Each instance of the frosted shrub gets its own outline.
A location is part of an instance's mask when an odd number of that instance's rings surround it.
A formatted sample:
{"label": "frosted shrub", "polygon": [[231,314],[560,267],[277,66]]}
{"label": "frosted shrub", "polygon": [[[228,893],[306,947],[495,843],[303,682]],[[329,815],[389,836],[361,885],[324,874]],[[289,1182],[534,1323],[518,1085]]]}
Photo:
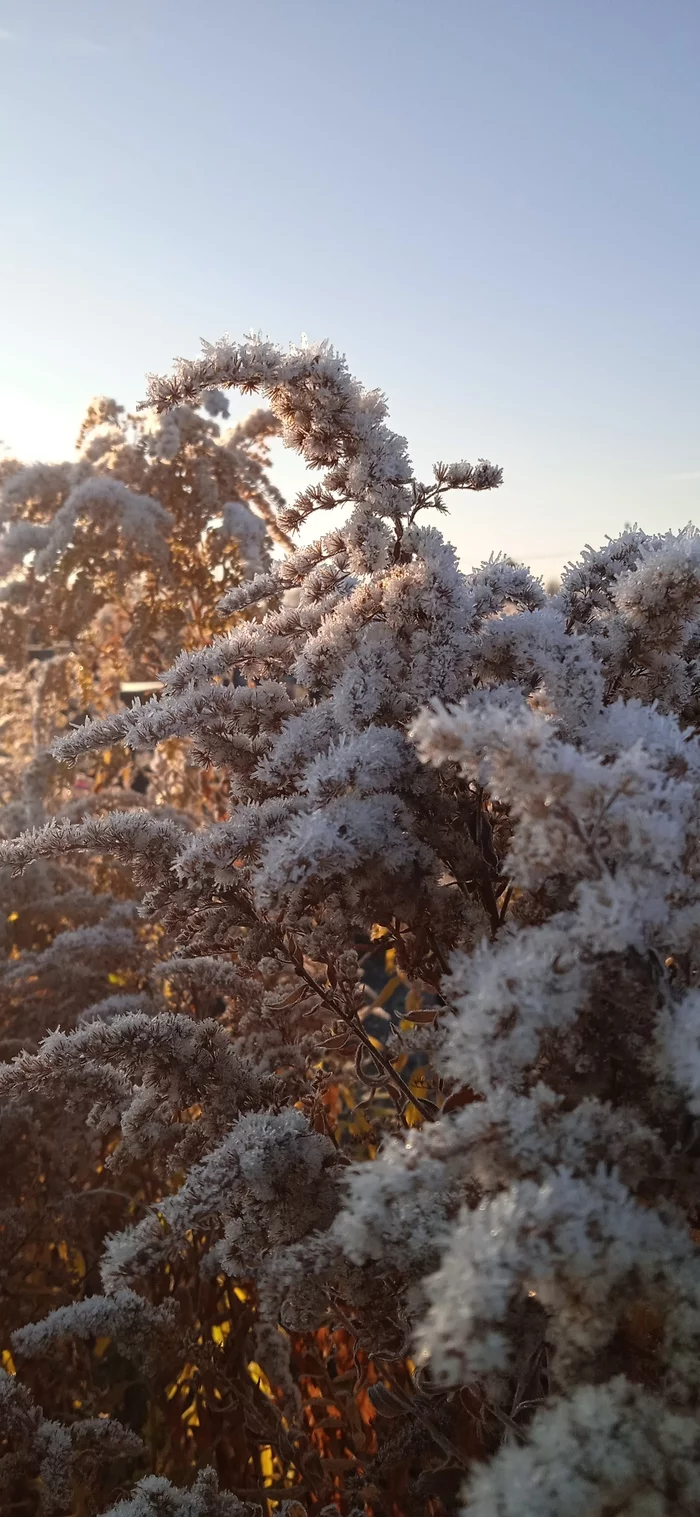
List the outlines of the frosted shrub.
{"label": "frosted shrub", "polygon": [[[93,816],[112,820],[112,842],[78,858],[49,851],[23,877],[0,869],[0,1045],[2,1057],[54,1050],[45,1092],[0,1107],[0,1349],[10,1356],[10,1337],[53,1304],[59,1312],[96,1287],[104,1238],[163,1190],[178,1144],[154,1144],[155,1112],[136,1111],[123,1064],[96,1080],[97,1063],[84,1054],[64,1078],[60,1050],[67,1028],[127,1019],[128,1028],[163,1014],[206,1037],[207,1013],[219,1004],[218,990],[195,989],[180,975],[169,985],[157,965],[170,948],[160,928],[139,916],[141,900],[166,863],[168,840],[190,832],[202,815],[221,815],[220,779],[195,770],[178,740],[134,755],[107,746],[71,771],[51,757],[47,745],[74,720],[108,710],[145,685],[155,689],[162,664],[182,645],[206,639],[223,588],[263,569],[283,534],[274,521],[280,498],[269,476],[267,443],[278,427],[270,413],[258,411],[223,433],[211,417],[228,415],[226,399],[209,394],[199,410],[185,407],[164,423],[127,416],[113,401],[94,401],[83,425],[74,462],[50,466],[4,461],[0,473],[0,624],[4,666],[0,671],[0,836],[9,839],[28,828],[80,826],[88,839]],[[91,1354],[66,1362],[68,1338],[54,1352],[23,1359],[23,1369],[57,1429],[82,1406]],[[110,1382],[113,1420],[133,1395],[123,1365],[140,1363],[133,1343],[126,1354],[110,1327],[90,1339],[110,1346],[99,1367]],[[149,865],[134,871],[133,856],[145,807],[162,841],[153,877],[153,837],[149,834]],[[170,1113],[177,1102],[169,1051],[167,1077],[147,1058],[143,1071]],[[121,1153],[119,1176],[109,1161],[118,1111],[126,1122],[132,1110],[130,1164]],[[70,1466],[74,1499],[84,1508],[89,1457],[84,1451]],[[37,1467],[23,1496],[32,1505],[50,1500]],[[130,839],[124,864],[115,856],[124,830]],[[103,1460],[107,1493],[118,1467]],[[127,1052],[141,1070],[133,1036]],[[187,1089],[197,1084],[190,1060]]]}
{"label": "frosted shrub", "polygon": [[23,1498],[36,1480],[43,1494],[43,1511],[48,1514],[68,1512],[71,1508],[75,1467],[80,1464],[83,1474],[83,1488],[92,1500],[99,1499],[101,1466],[116,1458],[131,1460],[142,1451],[140,1439],[114,1419],[83,1418],[67,1426],[45,1418],[41,1409],[15,1377],[0,1368],[0,1493],[5,1511],[19,1510],[26,1504]]}
{"label": "frosted shrub", "polygon": [[[223,582],[236,584],[268,566],[274,539],[287,540],[274,515],[282,499],[269,477],[267,441],[279,428],[271,412],[259,410],[223,434],[214,417],[229,414],[224,394],[208,391],[199,410],[183,405],[163,419],[127,416],[113,399],[92,401],[80,431],[75,461],[26,467],[5,460],[0,485],[0,625],[4,665],[0,673],[0,834],[8,839],[27,828],[78,823],[90,833],[89,815],[111,813],[115,849],[123,829],[130,830],[129,867],[141,823],[127,808],[157,810],[156,832],[164,840],[222,809],[217,783],[196,774],[178,740],[128,756],[108,743],[82,763],[74,780],[47,752],[53,738],[77,719],[113,709],[121,692],[156,685],[162,665],[184,644],[203,642],[213,625]],[[26,1048],[51,1026],[72,1024],[119,981],[126,993],[145,991],[149,957],[133,903],[147,883],[111,860],[97,861],[99,838],[88,868],[49,851],[24,883],[0,874],[5,940],[11,958],[0,976],[3,1043]]]}
{"label": "frosted shrub", "polygon": [[5,463],[1,511],[0,566],[4,575],[0,593],[3,657],[10,667],[21,667],[32,649],[68,647],[79,654],[85,678],[93,677],[93,699],[121,671],[125,680],[154,677],[180,646],[199,642],[210,633],[221,588],[268,567],[272,539],[289,541],[275,519],[282,500],[268,473],[268,440],[279,428],[269,411],[259,410],[224,432],[210,413],[228,416],[227,400],[207,394],[198,410],[184,404],[162,418],[130,416],[111,398],[93,400],[80,430],[75,461],[54,465]]}
{"label": "frosted shrub", "polygon": [[[102,1305],[81,1302],[14,1334],[28,1359],[113,1309],[138,1331],[137,1298],[147,1303],[138,1353],[152,1357],[167,1300],[179,1311],[199,1411],[220,1433],[217,1462],[228,1496],[167,1488],[158,1460],[119,1513],[223,1511],[252,1489],[306,1505],[438,1513],[462,1506],[479,1517],[675,1517],[700,1507],[700,1299],[697,1120],[700,1109],[700,739],[700,539],[693,529],[654,538],[632,531],[569,568],[556,595],[504,557],[466,574],[423,510],[444,510],[447,492],[494,488],[501,473],[487,462],[438,465],[430,485],[417,482],[379,394],[364,392],[329,346],[281,350],[257,339],[220,344],[149,387],[156,432],[213,390],[262,391],[286,441],[321,475],[277,520],[292,535],[318,510],[335,510],[341,524],[223,589],[222,614],[239,618],[205,647],[187,647],[164,674],[160,697],[87,722],[59,739],[54,754],[70,764],[120,743],[128,754],[186,741],[192,760],[225,784],[228,814],[188,828],[151,811],[40,826],[2,847],[12,869],[104,851],[135,870],[153,928],[168,934],[160,984],[219,990],[222,1010],[209,1021],[126,1010],[49,1040],[4,1065],[0,1087],[12,1110],[50,1112],[66,1089],[90,1123],[115,1129],[111,1167],[169,1154],[169,1186],[108,1241],[102,1259]],[[238,1397],[259,1446],[273,1451],[271,1472],[232,1481],[223,1386]],[[228,1333],[216,1352],[202,1341],[205,1290],[227,1291]],[[258,1402],[232,1374],[243,1342],[253,1360]],[[393,980],[378,995],[371,990],[370,967],[379,942]],[[363,1127],[340,1119],[346,1090],[363,1091]],[[186,1258],[193,1264],[187,1293],[175,1284]]]}

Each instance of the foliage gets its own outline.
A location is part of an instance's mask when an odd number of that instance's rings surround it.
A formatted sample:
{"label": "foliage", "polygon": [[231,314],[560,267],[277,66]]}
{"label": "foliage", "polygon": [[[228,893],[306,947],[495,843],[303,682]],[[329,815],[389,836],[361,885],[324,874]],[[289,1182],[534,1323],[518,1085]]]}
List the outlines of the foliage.
{"label": "foliage", "polygon": [[[267,563],[279,532],[273,516],[280,499],[267,473],[267,439],[276,433],[276,421],[260,410],[223,435],[209,413],[225,414],[225,397],[208,395],[203,411],[180,407],[173,427],[126,416],[114,401],[94,401],[82,426],[76,461],[57,466],[3,464],[3,581],[0,611],[6,666],[0,674],[0,834],[9,838],[28,826],[110,816],[114,827],[136,807],[154,813],[165,838],[189,832],[203,818],[224,815],[221,779],[193,768],[184,745],[174,740],[158,751],[126,755],[116,747],[87,758],[73,774],[51,757],[45,745],[72,721],[133,699],[133,686],[155,688],[162,663],[184,642],[196,644],[215,621],[224,573],[234,584]],[[200,1020],[223,1005],[216,994],[197,989],[179,973],[170,984],[157,966],[168,954],[162,928],[138,915],[143,891],[132,870],[104,852],[79,860],[45,858],[20,879],[0,870],[0,898],[4,959],[0,975],[0,1041],[3,1058],[32,1052],[46,1036],[122,1016],[182,1013]],[[60,1127],[50,1102],[3,1102],[0,1117],[2,1180],[0,1203],[0,1342],[11,1362],[10,1334],[54,1306],[59,1309],[96,1291],[104,1239],[162,1191],[163,1181],[146,1156],[116,1178],[108,1164],[114,1136],[108,1125],[85,1127],[83,1110],[73,1110],[64,1084]],[[87,1416],[83,1368],[57,1363],[55,1377],[43,1371],[36,1388],[40,1401],[76,1429]],[[102,1378],[100,1412],[134,1399],[133,1369],[116,1357],[103,1334],[97,1371]],[[100,1491],[81,1444],[79,1489]],[[17,1510],[35,1510],[43,1477]],[[141,1409],[133,1404],[126,1420],[142,1428]],[[87,1066],[81,1088],[98,1096]],[[121,1468],[101,1460],[105,1480]],[[39,533],[41,545],[28,548],[26,536]]]}
{"label": "foliage", "polygon": [[[11,1348],[28,1389],[51,1386],[53,1419],[73,1425],[51,1364],[80,1365],[81,1419],[105,1412],[145,1438],[147,1475],[118,1514],[228,1512],[238,1499],[436,1515],[464,1503],[480,1517],[692,1514],[700,1505],[697,1117],[700,1112],[700,1000],[696,945],[700,906],[700,538],[693,529],[651,538],[635,528],[569,568],[555,594],[506,558],[462,574],[452,550],[420,514],[455,490],[492,489],[501,475],[490,463],[439,465],[429,486],[417,482],[379,394],[364,392],[329,346],[283,351],[257,339],[219,345],[149,386],[150,411],[166,417],[228,387],[264,393],[285,439],[322,476],[277,516],[282,532],[296,533],[317,509],[345,513],[340,525],[224,589],[222,612],[234,622],[204,648],[192,638],[149,701],[91,719],[58,739],[55,758],[82,765],[107,748],[147,754],[177,742],[227,796],[226,814],[169,815],[158,805],[46,822],[3,844],[2,858],[16,872],[109,856],[138,883],[145,921],[168,949],[160,969],[164,1005],[117,1007],[20,1053],[0,1070],[5,1109],[53,1138],[81,1119],[109,1142],[108,1164],[139,1202],[104,1244],[98,1282],[12,1335]],[[215,1004],[203,1021],[169,997],[183,983]],[[147,1410],[129,1415],[115,1363],[126,1364]]]}

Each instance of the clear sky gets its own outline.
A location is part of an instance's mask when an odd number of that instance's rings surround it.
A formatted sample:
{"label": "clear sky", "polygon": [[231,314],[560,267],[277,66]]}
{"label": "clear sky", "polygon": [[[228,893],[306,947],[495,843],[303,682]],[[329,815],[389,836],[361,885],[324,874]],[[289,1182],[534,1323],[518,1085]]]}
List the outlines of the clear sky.
{"label": "clear sky", "polygon": [[365,384],[383,388],[420,473],[436,459],[487,456],[505,466],[505,485],[494,496],[457,497],[447,529],[467,565],[502,547],[548,576],[587,541],[597,544],[632,519],[651,529],[700,519],[700,0],[165,0],[0,0],[0,437],[22,456],[66,456],[89,397],[108,392],[130,405],[143,395],[143,374],[197,351],[199,339],[259,329],[278,342],[329,336]]}

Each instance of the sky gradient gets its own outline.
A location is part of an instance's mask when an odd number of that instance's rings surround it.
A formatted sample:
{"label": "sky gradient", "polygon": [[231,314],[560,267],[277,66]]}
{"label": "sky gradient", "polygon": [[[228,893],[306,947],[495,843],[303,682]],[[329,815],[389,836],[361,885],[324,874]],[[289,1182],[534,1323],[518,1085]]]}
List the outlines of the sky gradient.
{"label": "sky gradient", "polygon": [[[494,496],[457,498],[445,527],[467,567],[493,550],[507,549],[548,577],[588,541],[596,545],[634,519],[651,530],[699,519],[700,485],[700,6],[697,0],[253,0],[113,0],[0,0],[0,438],[24,458],[68,456],[89,397],[108,392],[130,406],[143,395],[145,371],[167,369],[175,353],[194,357],[200,340],[257,329],[281,343],[329,336],[363,383],[386,390],[395,429],[406,435],[417,472],[427,475],[434,460],[486,456],[504,466],[505,483]],[[283,483],[293,488],[299,467],[285,463]]]}

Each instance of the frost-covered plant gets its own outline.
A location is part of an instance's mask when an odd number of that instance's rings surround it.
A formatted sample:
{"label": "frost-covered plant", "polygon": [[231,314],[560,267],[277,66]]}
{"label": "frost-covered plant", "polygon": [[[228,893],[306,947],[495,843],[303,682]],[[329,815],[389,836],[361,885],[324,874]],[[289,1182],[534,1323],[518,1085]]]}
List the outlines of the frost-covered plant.
{"label": "frost-covered plant", "polygon": [[143,1451],[140,1439],[115,1419],[83,1418],[67,1425],[46,1418],[25,1387],[12,1375],[0,1367],[0,1492],[5,1512],[26,1510],[28,1492],[33,1489],[38,1497],[40,1511],[47,1517],[72,1510],[76,1495],[101,1504],[105,1473],[117,1460],[132,1459]]}
{"label": "frost-covered plant", "polygon": [[249,1503],[243,1503],[235,1496],[219,1490],[215,1470],[208,1468],[200,1472],[192,1488],[188,1491],[177,1489],[165,1477],[149,1476],[139,1482],[131,1498],[118,1502],[104,1517],[256,1517],[262,1509]]}
{"label": "frost-covered plant", "polygon": [[[0,673],[0,836],[8,840],[28,827],[90,825],[94,817],[110,818],[114,841],[140,824],[132,808],[148,809],[162,838],[161,865],[168,839],[183,837],[202,817],[220,812],[219,780],[194,770],[181,743],[133,756],[105,748],[71,774],[51,757],[46,745],[74,719],[107,709],[133,686],[154,685],[164,657],[207,636],[224,580],[235,583],[268,563],[275,539],[284,540],[273,519],[280,498],[267,473],[267,440],[277,430],[274,417],[259,411],[223,435],[206,413],[226,413],[225,397],[209,395],[203,411],[181,408],[166,446],[161,423],[129,418],[113,402],[93,402],[82,429],[74,463],[26,468],[7,460],[2,469],[0,620],[5,666]],[[226,1008],[221,997],[179,981],[169,985],[155,965],[169,952],[162,930],[138,916],[149,873],[119,863],[103,846],[88,858],[44,857],[23,876],[0,868],[0,1049],[3,1059],[33,1051],[48,1034],[50,1047],[74,1026],[179,1013],[191,1033],[190,1013],[204,1018]],[[0,1347],[10,1354],[10,1335],[53,1304],[59,1311],[94,1287],[104,1237],[170,1184],[147,1141],[117,1179],[108,1168],[117,1107],[103,1104],[85,1063],[81,1083],[92,1119],[64,1081],[59,1097],[11,1098],[0,1108]],[[62,1418],[82,1404],[84,1365],[64,1374],[57,1359],[56,1373],[36,1378],[37,1396]],[[171,1110],[174,1093],[171,1070],[160,1084]]]}
{"label": "frost-covered plant", "polygon": [[[263,392],[287,442],[321,475],[280,518],[294,534],[315,510],[345,510],[342,524],[223,594],[222,612],[245,618],[202,649],[186,649],[164,675],[161,698],[89,722],[60,740],[56,755],[70,762],[119,742],[130,752],[185,740],[195,762],[218,771],[228,792],[228,815],[184,832],[149,813],[40,827],[2,848],[11,867],[110,850],[139,873],[152,921],[171,943],[163,981],[222,993],[224,1015],[186,1028],[183,1017],[116,1015],[54,1038],[5,1066],[0,1091],[26,1108],[53,1109],[65,1088],[91,1121],[119,1126],[111,1165],[168,1154],[175,1184],[108,1242],[101,1265],[104,1302],[177,1298],[196,1370],[196,1412],[226,1430],[202,1336],[203,1308],[170,1284],[189,1259],[198,1290],[228,1293],[223,1363],[254,1330],[258,1443],[274,1451],[275,1494],[296,1493],[314,1511],[325,1502],[432,1513],[464,1503],[478,1514],[674,1517],[698,1510],[700,1294],[696,1134],[700,1103],[700,996],[696,940],[700,911],[700,537],[692,530],[650,538],[636,529],[571,567],[552,596],[522,567],[500,557],[467,574],[421,511],[444,508],[448,490],[493,488],[501,474],[487,462],[438,467],[429,486],[414,479],[403,441],[389,430],[383,397],[362,390],[329,346],[282,351],[258,339],[219,345],[150,386],[150,407],[165,415],[227,386]],[[370,990],[371,942],[380,942],[408,993],[403,1004]],[[365,1087],[365,1145],[339,1119],[341,1087]],[[82,1330],[70,1311],[18,1336],[17,1349]],[[357,1369],[351,1411],[337,1361],[343,1347]],[[226,1489],[237,1491],[225,1453],[217,1462]],[[313,1411],[309,1380],[328,1415]]]}
{"label": "frost-covered plant", "polygon": [[[217,781],[195,773],[178,741],[128,757],[106,744],[82,764],[73,784],[46,748],[74,720],[112,707],[119,695],[155,682],[162,666],[181,646],[201,643],[210,634],[223,582],[235,584],[269,564],[273,538],[285,539],[274,516],[281,499],[267,473],[267,441],[279,427],[271,412],[259,410],[223,434],[213,416],[229,414],[225,396],[212,390],[203,396],[200,410],[184,405],[164,419],[129,417],[112,399],[93,401],[80,430],[75,462],[25,467],[6,460],[0,485],[0,628],[5,666],[0,675],[0,832],[7,838],[51,820],[65,824],[110,812],[113,828],[129,827],[127,807],[149,805],[165,829],[179,810],[181,828],[220,809]],[[145,989],[144,933],[134,934],[133,874],[103,859],[90,865],[47,861],[20,885],[4,870],[0,882],[9,963],[0,977],[3,1040],[25,1048],[51,1026],[71,1024],[118,981],[127,992]]]}
{"label": "frost-covered plant", "polygon": [[[92,402],[80,430],[74,462],[5,466],[2,488],[0,558],[4,577],[0,591],[3,655],[10,668],[24,667],[31,650],[67,646],[79,655],[84,669],[102,688],[110,685],[109,674],[130,680],[153,678],[182,645],[195,646],[210,634],[221,589],[267,567],[272,540],[288,542],[275,517],[283,501],[268,475],[268,440],[279,428],[269,411],[259,410],[223,433],[214,415],[228,416],[226,398],[212,393],[202,396],[202,408],[180,406],[163,418],[130,416],[113,400],[102,397]],[[101,699],[115,695],[113,682]]]}

